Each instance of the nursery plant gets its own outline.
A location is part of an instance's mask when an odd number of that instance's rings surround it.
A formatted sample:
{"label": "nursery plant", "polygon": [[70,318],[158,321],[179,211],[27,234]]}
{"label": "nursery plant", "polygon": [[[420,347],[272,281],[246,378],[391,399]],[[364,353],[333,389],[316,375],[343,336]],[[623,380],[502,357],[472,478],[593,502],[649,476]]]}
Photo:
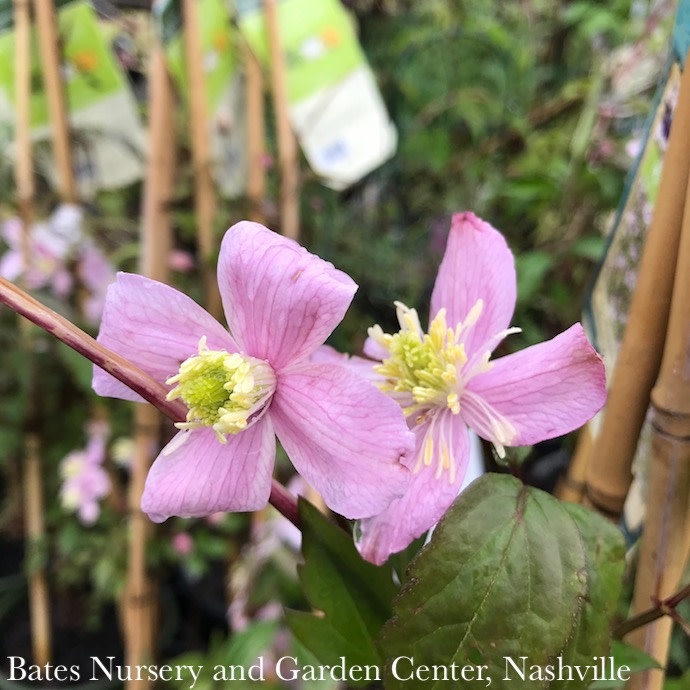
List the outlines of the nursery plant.
{"label": "nursery plant", "polygon": [[[631,562],[620,527],[586,507],[564,503],[532,485],[535,455],[552,486],[576,432],[606,401],[604,363],[578,322],[590,272],[602,253],[605,226],[623,189],[630,137],[637,136],[650,99],[649,83],[622,95],[609,82],[663,48],[651,41],[664,2],[645,12],[628,2],[598,3],[347,0],[359,23],[359,37],[400,137],[397,155],[346,192],[329,189],[301,162],[301,244],[271,230],[286,230],[276,206],[281,161],[277,129],[270,121],[260,166],[267,177],[263,197],[200,201],[199,126],[181,135],[198,100],[183,92],[162,131],[167,157],[145,184],[97,194],[89,205],[66,204],[40,179],[33,219],[4,212],[16,201],[2,184],[0,275],[0,401],[3,555],[0,565],[0,628],[0,668],[18,682],[48,680],[48,660],[30,656],[32,627],[22,606],[28,583],[50,582],[59,660],[77,669],[70,681],[186,688],[267,687],[480,688],[617,688],[657,663],[623,641],[624,636],[666,615],[686,629],[688,586],[629,619]],[[680,635],[673,643],[666,690],[685,688],[689,645]],[[465,475],[474,444],[480,443],[488,472],[470,484]],[[626,63],[607,60],[614,47],[641,36]],[[28,463],[41,470],[33,498],[24,497]],[[31,529],[37,494],[46,501],[38,538]],[[135,216],[145,207],[141,243]],[[148,194],[158,183],[160,195],[152,205]]]}
{"label": "nursery plant", "polygon": [[[3,279],[1,298],[7,304],[94,362],[94,388],[101,394],[150,401],[175,421],[179,432],[160,453],[149,473],[141,507],[155,520],[261,508],[268,501],[302,530],[304,563],[299,572],[304,595],[318,615],[294,611],[287,616],[295,635],[320,663],[301,665],[297,657],[282,655],[271,670],[281,680],[342,680],[355,686],[384,682],[386,687],[453,686],[462,680],[508,687],[588,687],[591,682],[623,683],[633,670],[610,651],[624,564],[623,538],[615,526],[591,510],[566,504],[505,474],[489,474],[476,481],[456,498],[466,467],[468,426],[493,443],[500,458],[508,447],[560,435],[584,423],[605,401],[603,365],[578,325],[546,343],[492,361],[491,352],[510,333],[515,291],[513,258],[498,231],[471,214],[455,215],[432,299],[430,330],[425,334],[414,311],[399,304],[400,332],[391,336],[372,326],[366,351],[382,361],[314,356],[350,304],[356,286],[347,275],[290,241],[255,223],[240,223],[226,231],[219,257],[219,287],[226,313],[228,331],[181,292],[146,278],[121,273],[108,290],[98,342]],[[354,541],[349,527],[333,522],[302,500],[299,510],[294,498],[271,477],[276,435],[297,470],[321,493],[327,507],[356,522]],[[402,572],[386,561],[441,519],[429,541]]]}

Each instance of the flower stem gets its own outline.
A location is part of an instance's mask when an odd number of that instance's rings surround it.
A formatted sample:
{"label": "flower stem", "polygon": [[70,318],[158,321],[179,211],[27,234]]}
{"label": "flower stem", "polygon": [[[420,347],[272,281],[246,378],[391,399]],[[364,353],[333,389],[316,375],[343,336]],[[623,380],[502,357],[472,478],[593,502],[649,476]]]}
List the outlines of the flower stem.
{"label": "flower stem", "polygon": [[[180,400],[166,401],[167,389],[129,361],[102,345],[67,319],[44,305],[10,282],[0,276],[0,302],[52,335],[100,367],[141,396],[173,421],[185,421],[187,412],[185,405]],[[272,485],[269,501],[276,509],[299,528],[297,501],[288,490],[274,479]]]}
{"label": "flower stem", "polygon": [[653,622],[665,615],[670,615],[674,614],[676,608],[679,603],[690,596],[690,584],[688,584],[673,595],[659,602],[653,607],[634,616],[618,625],[614,631],[614,638],[621,639],[629,633],[638,628]]}

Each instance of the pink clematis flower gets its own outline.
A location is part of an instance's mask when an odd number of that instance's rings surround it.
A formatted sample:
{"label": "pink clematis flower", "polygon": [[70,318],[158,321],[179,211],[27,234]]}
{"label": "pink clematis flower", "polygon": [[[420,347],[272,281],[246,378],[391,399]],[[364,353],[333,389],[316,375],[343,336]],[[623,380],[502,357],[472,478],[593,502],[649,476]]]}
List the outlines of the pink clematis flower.
{"label": "pink clematis flower", "polygon": [[[172,288],[140,276],[121,273],[108,291],[98,340],[172,388],[168,399],[181,398],[188,407],[187,421],[177,425],[181,430],[155,461],[148,476],[141,507],[156,522],[172,516],[197,517],[221,511],[250,511],[262,508],[269,498],[276,434],[296,468],[334,510],[349,518],[363,518],[379,513],[406,490],[410,474],[401,462],[415,447],[399,406],[369,383],[341,366],[310,363],[309,358],[342,319],[357,287],[348,276],[293,242],[253,222],[240,222],[227,231],[219,252],[218,281],[229,332],[187,296]],[[98,394],[136,400],[140,397],[96,367],[93,385]]]}
{"label": "pink clematis flower", "polygon": [[71,451],[60,463],[60,472],[63,482],[59,492],[62,505],[66,510],[77,513],[79,520],[85,525],[89,526],[95,523],[100,513],[99,501],[109,494],[111,486],[108,474],[102,466],[105,459],[107,438],[109,434],[108,424],[101,422],[92,422],[87,429],[89,437],[85,449]]}
{"label": "pink clematis flower", "polygon": [[456,498],[465,476],[469,455],[468,427],[490,442],[502,457],[506,446],[529,445],[570,432],[585,423],[603,406],[605,399],[605,372],[601,359],[588,342],[581,326],[576,324],[553,339],[490,362],[492,352],[505,336],[520,329],[509,328],[516,301],[516,282],[513,256],[500,232],[470,213],[455,214],[431,299],[429,334],[424,334],[415,311],[397,302],[397,314],[402,329],[395,335],[384,334],[379,325],[370,329],[364,353],[383,362],[373,368],[380,379],[380,387],[400,404],[416,437],[416,452],[406,462],[413,475],[408,491],[379,515],[361,521],[357,542],[361,555],[379,565],[432,527]]}
{"label": "pink clematis flower", "polygon": [[88,292],[82,304],[82,309],[87,320],[93,324],[97,324],[100,320],[102,313],[108,286],[115,280],[115,270],[105,255],[94,243],[86,242],[80,251],[78,273],[84,286]]}
{"label": "pink clematis flower", "polygon": [[57,298],[66,298],[72,290],[73,280],[67,266],[68,253],[72,247],[54,231],[54,226],[51,221],[36,224],[31,228],[28,247],[31,262],[26,266],[22,244],[22,227],[19,218],[11,218],[0,227],[0,235],[9,247],[0,257],[0,275],[10,281],[22,279],[30,290],[50,289]]}

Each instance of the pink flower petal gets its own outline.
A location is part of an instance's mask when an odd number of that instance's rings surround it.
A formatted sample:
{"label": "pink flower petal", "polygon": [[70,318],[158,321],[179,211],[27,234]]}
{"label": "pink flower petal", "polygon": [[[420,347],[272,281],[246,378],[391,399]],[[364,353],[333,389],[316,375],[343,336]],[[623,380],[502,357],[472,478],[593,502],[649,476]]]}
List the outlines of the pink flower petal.
{"label": "pink flower petal", "polygon": [[452,327],[465,320],[478,299],[483,299],[483,311],[477,322],[469,331],[465,340],[467,356],[471,356],[486,341],[509,326],[516,302],[516,277],[513,256],[502,235],[489,224],[470,212],[454,214],[446,249],[437,277],[431,299],[430,320],[444,307],[447,311],[446,318],[448,325]]}
{"label": "pink flower petal", "polygon": [[[129,360],[160,382],[176,374],[182,361],[197,353],[200,338],[206,335],[208,348],[236,352],[238,348],[231,336],[222,326],[193,300],[171,287],[135,274],[118,273],[116,282],[109,286],[99,334],[98,341]],[[100,395],[140,401],[141,397],[99,368],[94,366],[93,389]]]}
{"label": "pink flower petal", "polygon": [[393,499],[403,494],[409,481],[409,472],[399,463],[414,450],[414,436],[408,430],[399,406],[364,379],[344,367],[336,365],[303,363],[295,365],[280,374],[277,387],[269,413],[274,423],[277,435],[298,472],[321,494],[329,508],[349,518],[369,517],[384,510]]}
{"label": "pink flower petal", "polygon": [[[409,489],[404,496],[393,501],[389,507],[379,515],[363,520],[359,523],[360,534],[357,540],[357,547],[364,558],[379,565],[385,562],[390,555],[404,549],[415,539],[427,532],[442,516],[458,495],[465,475],[470,453],[469,436],[463,420],[449,411],[444,411],[436,416],[436,422],[432,425],[426,423],[415,428],[417,443],[413,460],[408,465],[413,471]],[[450,482],[447,472],[437,478],[437,456],[428,467],[423,461],[424,449],[427,437],[431,436],[437,448],[441,435],[445,436],[456,463],[456,471]],[[421,469],[415,472],[417,464]]]}
{"label": "pink flower petal", "polygon": [[378,343],[371,337],[367,337],[363,347],[363,351],[366,356],[373,359],[382,361],[390,356],[389,351]]}
{"label": "pink flower petal", "polygon": [[24,262],[21,253],[12,249],[8,249],[2,257],[0,257],[0,276],[10,281],[15,281],[22,272],[24,267]]}
{"label": "pink flower petal", "polygon": [[78,516],[83,525],[89,526],[94,525],[100,514],[100,507],[96,500],[88,500],[80,505],[78,509]]}
{"label": "pink flower petal", "polygon": [[245,221],[235,224],[226,234],[221,245],[218,269],[219,286],[230,331],[246,354],[268,361],[277,370],[312,353],[328,336],[342,319],[356,290],[356,285],[348,276],[325,261],[311,254],[291,240],[281,236],[256,223]]}
{"label": "pink flower petal", "polygon": [[275,452],[275,438],[271,422],[265,417],[253,426],[234,436],[227,436],[227,444],[221,444],[211,429],[205,428],[180,432],[155,460],[147,477],[141,505],[142,509],[154,522],[161,522],[172,516],[187,517],[198,517],[220,512],[251,511],[263,508],[268,503]]}
{"label": "pink flower petal", "polygon": [[[468,383],[468,388],[516,427],[517,435],[509,445],[528,445],[565,434],[584,425],[603,405],[606,398],[604,364],[588,341],[580,324],[576,324],[553,339],[493,361],[494,366],[489,372],[478,375]],[[461,400],[461,412],[468,424],[481,436],[486,437],[482,430],[487,422],[476,408],[471,409]]]}
{"label": "pink flower petal", "polygon": [[377,361],[353,355],[341,353],[331,346],[323,345],[316,350],[310,357],[311,363],[323,363],[334,364],[346,367],[372,382],[382,381],[383,377],[379,374],[375,372],[373,367],[380,363]]}

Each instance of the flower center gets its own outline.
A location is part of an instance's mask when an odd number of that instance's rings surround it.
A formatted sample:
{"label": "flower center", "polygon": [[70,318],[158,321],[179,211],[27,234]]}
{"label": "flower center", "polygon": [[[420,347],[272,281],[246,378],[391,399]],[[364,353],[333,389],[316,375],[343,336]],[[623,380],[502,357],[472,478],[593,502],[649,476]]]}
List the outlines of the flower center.
{"label": "flower center", "polygon": [[427,335],[422,330],[416,310],[410,309],[400,302],[396,302],[397,314],[401,329],[397,334],[385,334],[378,325],[369,329],[369,336],[391,355],[374,368],[387,381],[381,386],[384,391],[401,394],[397,396],[407,416],[424,408],[441,406],[447,407],[455,414],[460,413],[460,402],[458,392],[458,384],[462,367],[468,361],[462,341],[463,327],[460,323],[455,329],[448,327],[445,316],[446,310],[441,308],[431,323]]}
{"label": "flower center", "polygon": [[165,383],[176,386],[166,395],[168,400],[181,398],[188,408],[187,421],[175,425],[181,429],[194,429],[206,426],[212,427],[220,443],[226,443],[228,434],[236,434],[250,426],[260,418],[275,390],[276,382],[275,374],[267,362],[241,354],[208,349],[205,336],[200,340],[197,354],[181,363],[178,374],[169,378]]}
{"label": "flower center", "polygon": [[[493,443],[500,457],[505,457],[505,446],[511,444],[517,436],[515,425],[479,395],[467,389],[468,382],[476,376],[490,370],[494,366],[489,357],[495,347],[504,337],[521,329],[508,328],[497,333],[468,355],[465,348],[465,341],[469,332],[477,322],[483,310],[483,302],[480,298],[473,306],[464,320],[451,329],[446,322],[446,309],[440,309],[430,324],[428,335],[423,332],[416,311],[396,301],[397,314],[401,329],[397,334],[385,334],[378,325],[369,329],[369,337],[390,355],[373,368],[386,379],[379,384],[380,388],[398,401],[407,417],[415,415],[414,424],[434,423],[439,409],[448,409],[455,415],[459,414],[462,406],[464,419],[479,435]],[[415,472],[437,460],[438,476],[447,470],[452,482],[456,476],[455,462],[450,444],[444,440],[437,443],[429,434]]]}

